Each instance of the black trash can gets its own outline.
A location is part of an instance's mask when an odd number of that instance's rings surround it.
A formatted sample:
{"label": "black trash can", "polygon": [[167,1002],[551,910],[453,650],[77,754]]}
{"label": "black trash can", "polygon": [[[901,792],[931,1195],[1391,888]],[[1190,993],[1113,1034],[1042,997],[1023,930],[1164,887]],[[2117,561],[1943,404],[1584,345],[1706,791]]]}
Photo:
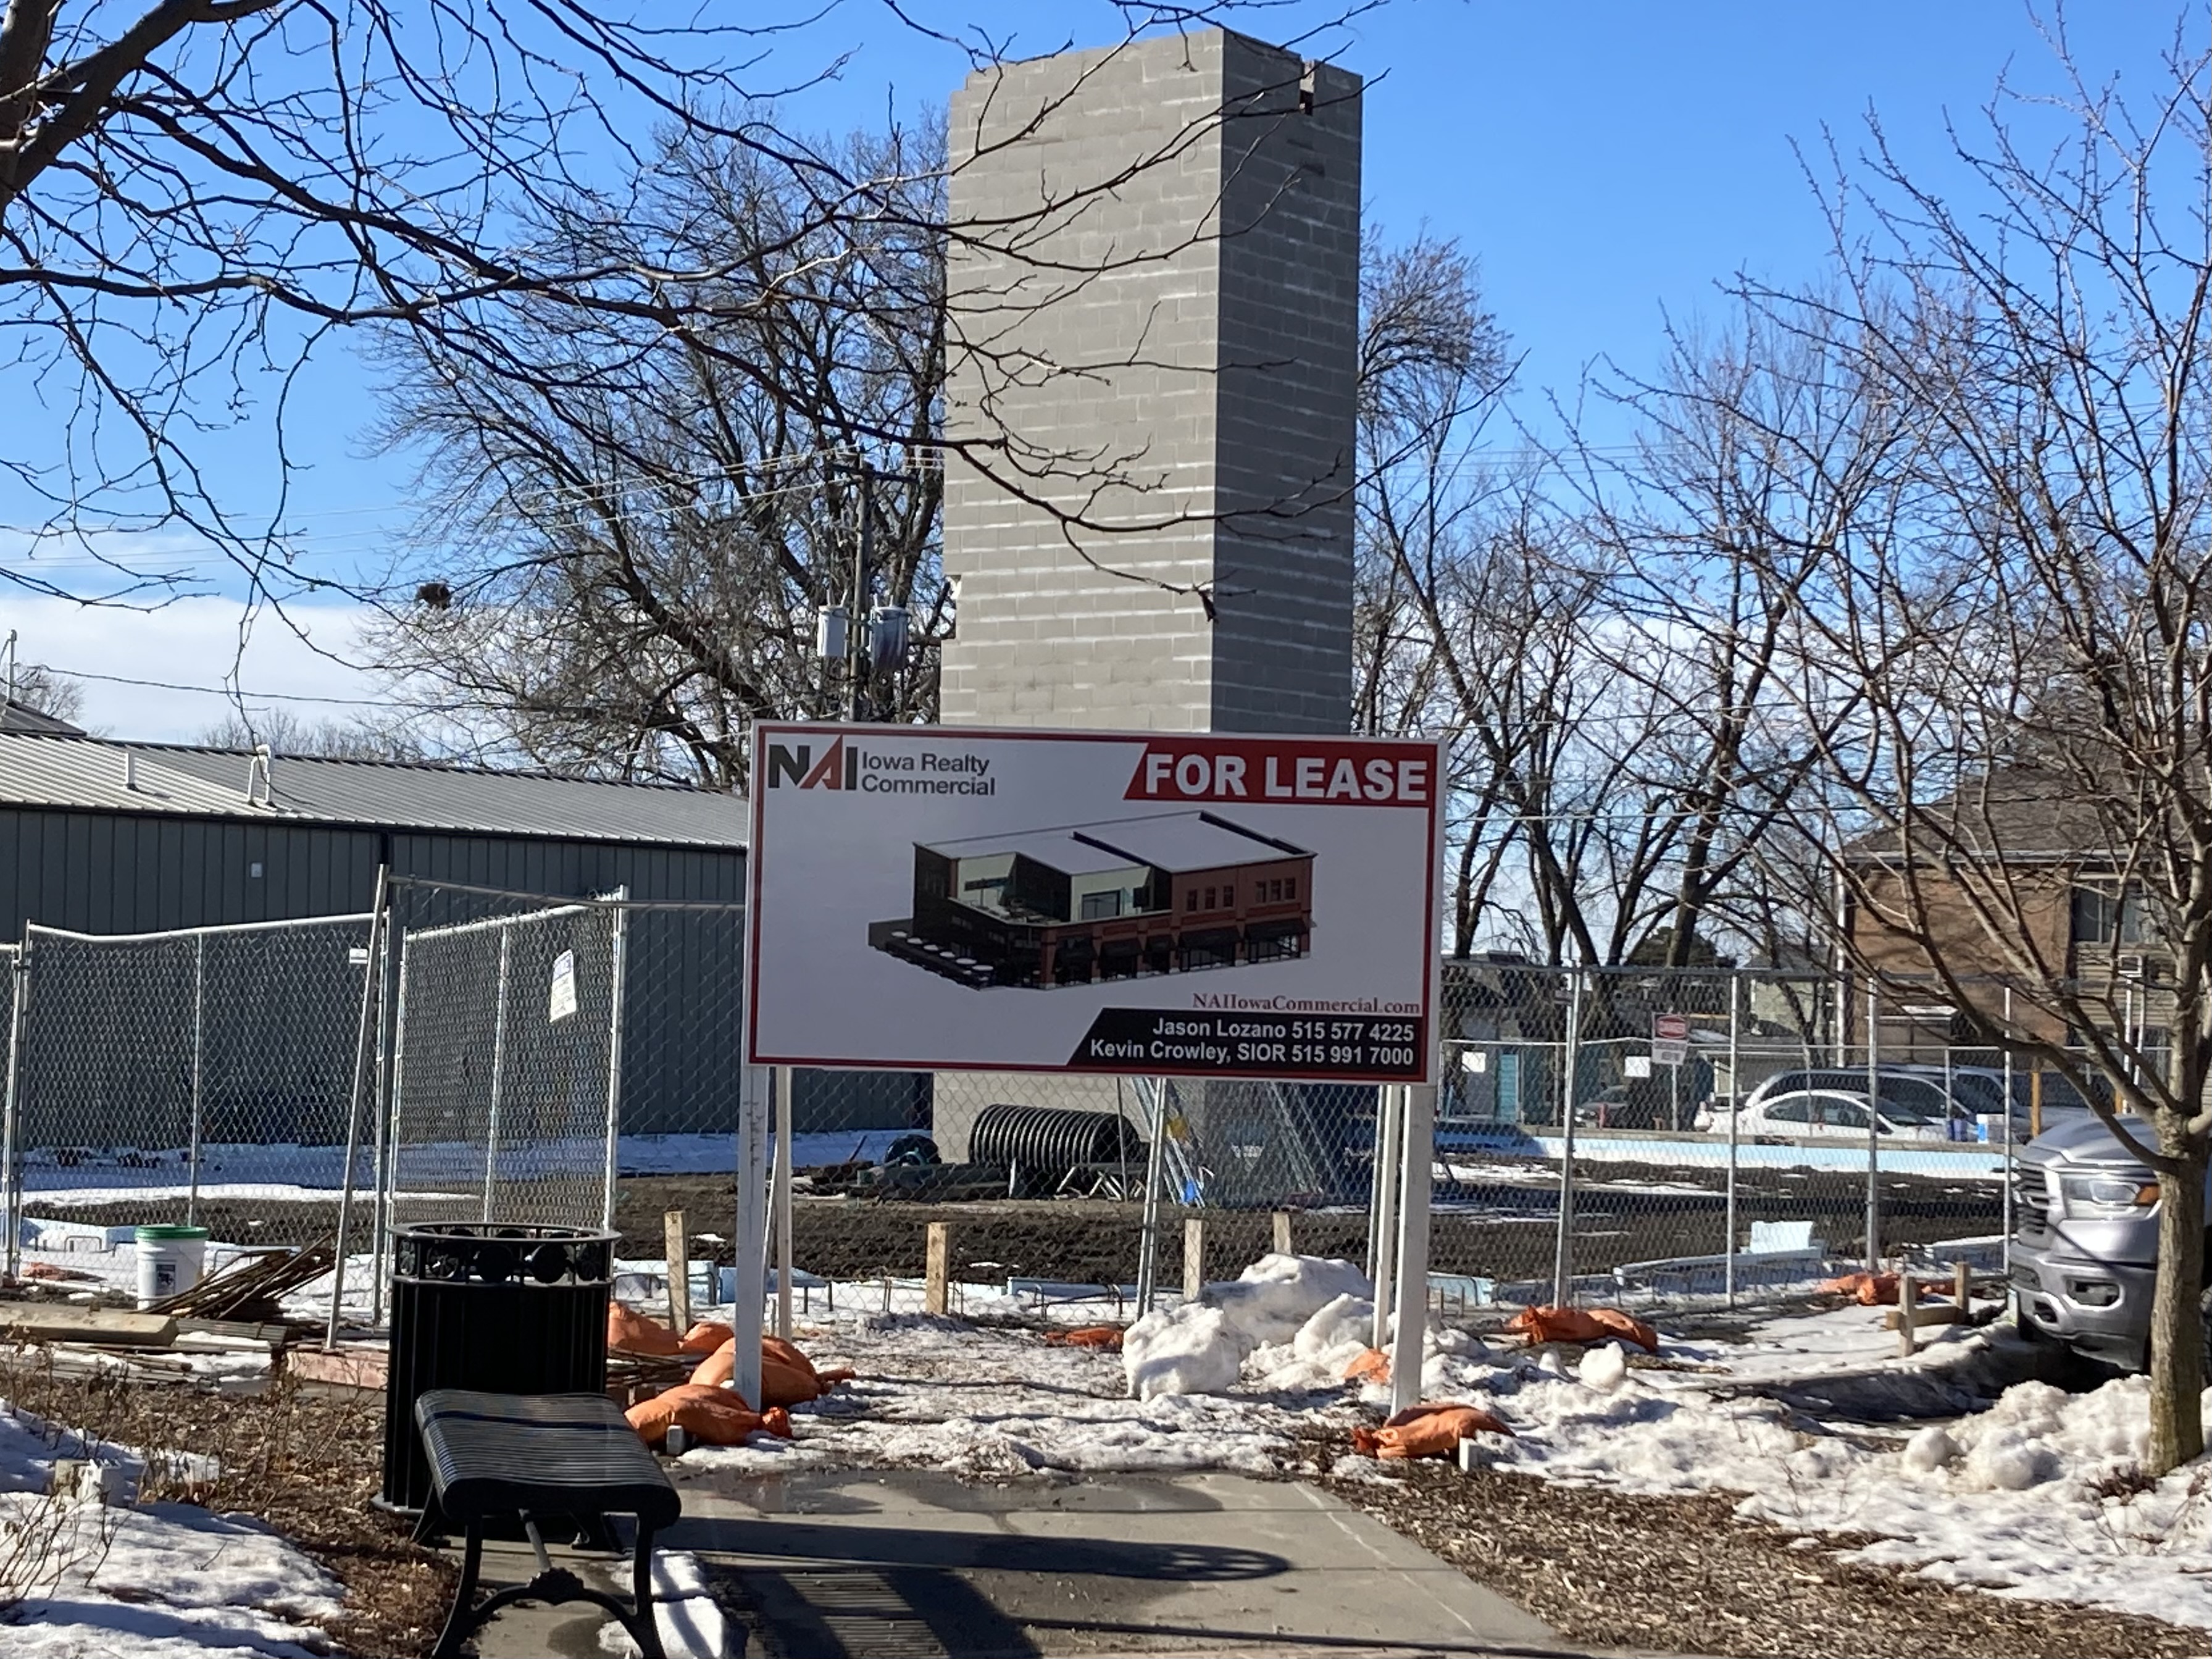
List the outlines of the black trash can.
{"label": "black trash can", "polygon": [[430,1389],[453,1388],[521,1395],[601,1392],[605,1387],[607,1324],[616,1234],[601,1231],[540,1225],[436,1223],[396,1229],[393,1237],[393,1280],[381,1506],[409,1513],[420,1511],[430,1494],[429,1476],[412,1417],[415,1401]]}

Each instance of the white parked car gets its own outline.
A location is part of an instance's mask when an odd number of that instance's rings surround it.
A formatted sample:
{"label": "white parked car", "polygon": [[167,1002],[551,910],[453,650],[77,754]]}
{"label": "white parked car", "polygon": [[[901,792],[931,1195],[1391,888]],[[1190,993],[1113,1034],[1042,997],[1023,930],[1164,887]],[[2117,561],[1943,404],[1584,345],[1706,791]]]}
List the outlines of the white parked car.
{"label": "white parked car", "polygon": [[[1869,1136],[1869,1111],[1866,1094],[1817,1089],[1802,1089],[1759,1100],[1756,1095],[1738,1111],[1736,1134],[1741,1140],[1842,1138],[1864,1141]],[[1886,1109],[1878,1119],[1881,1136],[1942,1141],[1952,1137],[1943,1116],[1922,1117]]]}

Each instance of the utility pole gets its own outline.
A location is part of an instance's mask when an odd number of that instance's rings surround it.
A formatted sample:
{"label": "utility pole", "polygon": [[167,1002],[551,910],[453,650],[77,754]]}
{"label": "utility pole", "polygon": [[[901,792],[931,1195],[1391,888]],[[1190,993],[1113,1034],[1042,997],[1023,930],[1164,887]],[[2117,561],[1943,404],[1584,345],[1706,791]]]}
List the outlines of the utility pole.
{"label": "utility pole", "polygon": [[872,500],[876,472],[865,459],[854,466],[860,489],[860,529],[853,574],[851,620],[847,631],[848,659],[847,719],[855,724],[868,719],[866,679],[870,665],[869,592],[872,575],[873,516]]}

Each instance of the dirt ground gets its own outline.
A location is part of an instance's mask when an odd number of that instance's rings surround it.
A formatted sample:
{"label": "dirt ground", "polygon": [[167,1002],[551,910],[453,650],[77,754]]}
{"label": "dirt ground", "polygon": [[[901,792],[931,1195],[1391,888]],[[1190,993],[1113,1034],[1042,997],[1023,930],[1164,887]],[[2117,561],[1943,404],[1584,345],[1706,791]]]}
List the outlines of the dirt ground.
{"label": "dirt ground", "polygon": [[[835,1278],[920,1277],[927,1224],[951,1223],[956,1265],[996,1264],[1005,1273],[1090,1283],[1133,1283],[1138,1271],[1140,1206],[1076,1200],[994,1200],[933,1204],[800,1196],[793,1204],[794,1259],[808,1272]],[[1718,1252],[1725,1243],[1726,1214],[1718,1194],[1609,1190],[1603,1182],[1626,1179],[1622,1166],[1589,1176],[1575,1206],[1577,1270],[1600,1271],[1620,1263]],[[1549,1278],[1553,1268],[1557,1208],[1550,1191],[1486,1189],[1489,1202],[1442,1188],[1431,1226],[1431,1272],[1501,1279]],[[684,1207],[692,1234],[720,1234],[722,1243],[699,1245],[697,1255],[730,1262],[735,1186],[728,1176],[632,1176],[621,1181],[616,1216],[626,1253],[659,1256],[665,1211]],[[1885,1187],[1885,1237],[1893,1242],[1919,1242],[1999,1231],[2001,1194],[1959,1191],[1949,1183],[1903,1178]],[[1861,1234],[1865,1183],[1845,1177],[1778,1181],[1771,1176],[1739,1191],[1739,1225],[1754,1219],[1813,1219],[1815,1233],[1838,1248]],[[1272,1219],[1267,1212],[1208,1211],[1208,1273],[1231,1276],[1271,1247]],[[1302,1252],[1364,1260],[1368,1220],[1364,1212],[1299,1211],[1293,1217],[1293,1245]],[[1162,1271],[1180,1281],[1184,1211],[1163,1208]],[[1637,1170],[1644,1185],[1671,1172]]]}
{"label": "dirt ground", "polygon": [[179,1501],[261,1518],[324,1565],[345,1588],[347,1613],[331,1632],[356,1659],[414,1659],[430,1651],[449,1606],[458,1575],[444,1559],[409,1541],[409,1523],[371,1506],[381,1482],[383,1404],[381,1397],[309,1393],[281,1381],[256,1395],[226,1393],[185,1383],[103,1378],[58,1371],[42,1349],[0,1349],[0,1397],[9,1405],[118,1444],[149,1450],[181,1449],[216,1458],[222,1474],[212,1485],[191,1486],[150,1471],[140,1495],[149,1501]]}
{"label": "dirt ground", "polygon": [[[2207,1635],[2145,1619],[1949,1588],[1891,1569],[1844,1564],[1833,1553],[1850,1540],[1823,1540],[1817,1547],[1777,1528],[1738,1519],[1728,1495],[1658,1498],[1558,1486],[1527,1476],[1423,1463],[1392,1469],[1384,1481],[1331,1480],[1326,1473],[1347,1448],[1342,1434],[1317,1434],[1301,1448],[1311,1478],[1550,1623],[1567,1643],[1654,1653],[1986,1659],[2156,1659],[2207,1652]],[[356,1659],[416,1659],[428,1652],[453,1587],[450,1565],[407,1541],[404,1525],[372,1508],[381,1451],[381,1401],[325,1398],[283,1385],[249,1397],[173,1384],[98,1382],[58,1374],[33,1351],[0,1358],[0,1398],[123,1443],[210,1453],[222,1462],[222,1480],[206,1489],[151,1487],[147,1496],[258,1515],[325,1564],[346,1586],[349,1615],[333,1634]]]}
{"label": "dirt ground", "polygon": [[1731,1496],[1642,1497],[1562,1486],[1528,1476],[1425,1462],[1403,1467],[1384,1482],[1322,1480],[1322,1485],[1548,1622],[1569,1642],[1646,1652],[1837,1659],[1878,1654],[1887,1659],[2151,1659],[2207,1653],[2212,1636],[2145,1618],[1948,1587],[1890,1568],[1847,1564],[1834,1553],[1854,1540],[1825,1538],[1818,1546],[1776,1528],[1737,1518]]}
{"label": "dirt ground", "polygon": [[[953,1224],[955,1261],[962,1267],[992,1263],[987,1273],[1093,1283],[1132,1283],[1137,1274],[1141,1206],[1134,1203],[1044,1199],[931,1203],[810,1196],[802,1192],[794,1206],[796,1261],[806,1271],[835,1278],[919,1277],[923,1271],[925,1227],[934,1220]],[[1592,1273],[1625,1263],[1717,1253],[1727,1240],[1726,1198],[1715,1170],[1578,1164],[1574,1215],[1576,1270]],[[1558,1199],[1552,1187],[1495,1180],[1438,1185],[1431,1231],[1431,1271],[1501,1279],[1548,1279],[1553,1268]],[[660,1256],[665,1211],[684,1208],[695,1239],[696,1258],[730,1261],[735,1187],[730,1176],[629,1176],[618,1182],[616,1219],[626,1255]],[[1741,1170],[1735,1209],[1740,1237],[1753,1220],[1807,1220],[1834,1251],[1850,1255],[1863,1232],[1866,1192],[1863,1176],[1798,1170]],[[1881,1183],[1884,1240],[1893,1243],[1995,1234],[2002,1229],[2002,1194],[1996,1184],[1888,1176]],[[276,1203],[217,1199],[201,1203],[198,1218],[221,1238],[248,1243],[308,1243],[336,1233],[336,1201]],[[1208,1273],[1231,1275],[1269,1247],[1270,1219],[1265,1212],[1209,1211]],[[1292,1237],[1299,1251],[1364,1260],[1367,1218],[1361,1211],[1297,1211]],[[107,1226],[180,1218],[173,1205],[122,1201],[55,1212]],[[1162,1262],[1180,1279],[1184,1211],[1164,1209]],[[350,1236],[366,1243],[371,1213],[357,1204]],[[533,1214],[526,1188],[509,1192],[516,1216]]]}

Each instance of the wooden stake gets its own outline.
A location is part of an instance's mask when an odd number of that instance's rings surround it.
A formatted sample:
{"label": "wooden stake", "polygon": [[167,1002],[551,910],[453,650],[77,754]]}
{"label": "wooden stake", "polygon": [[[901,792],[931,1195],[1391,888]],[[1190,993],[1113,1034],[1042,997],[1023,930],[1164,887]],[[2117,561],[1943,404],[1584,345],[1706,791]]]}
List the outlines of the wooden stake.
{"label": "wooden stake", "polygon": [[951,1226],[947,1222],[930,1222],[926,1225],[925,1312],[943,1316],[950,1312],[949,1297],[951,1247]]}
{"label": "wooden stake", "polygon": [[1909,1271],[1900,1274],[1899,1285],[1899,1352],[1909,1357],[1916,1351],[1916,1310],[1917,1296],[1916,1283]]}
{"label": "wooden stake", "polygon": [[1292,1231],[1292,1218],[1290,1211],[1278,1210],[1273,1212],[1273,1249],[1275,1253],[1286,1255],[1293,1254]]}
{"label": "wooden stake", "polygon": [[664,1231],[671,1327],[680,1334],[688,1332],[692,1323],[690,1289],[690,1260],[688,1251],[688,1224],[686,1210],[677,1209],[665,1212]]}
{"label": "wooden stake", "polygon": [[1192,1302],[1201,1293],[1205,1281],[1206,1237],[1206,1224],[1203,1219],[1194,1218],[1186,1219],[1184,1238],[1184,1298]]}
{"label": "wooden stake", "polygon": [[1966,1261],[1954,1262],[1954,1300],[1962,1319],[1970,1312],[1972,1276],[1972,1269]]}

